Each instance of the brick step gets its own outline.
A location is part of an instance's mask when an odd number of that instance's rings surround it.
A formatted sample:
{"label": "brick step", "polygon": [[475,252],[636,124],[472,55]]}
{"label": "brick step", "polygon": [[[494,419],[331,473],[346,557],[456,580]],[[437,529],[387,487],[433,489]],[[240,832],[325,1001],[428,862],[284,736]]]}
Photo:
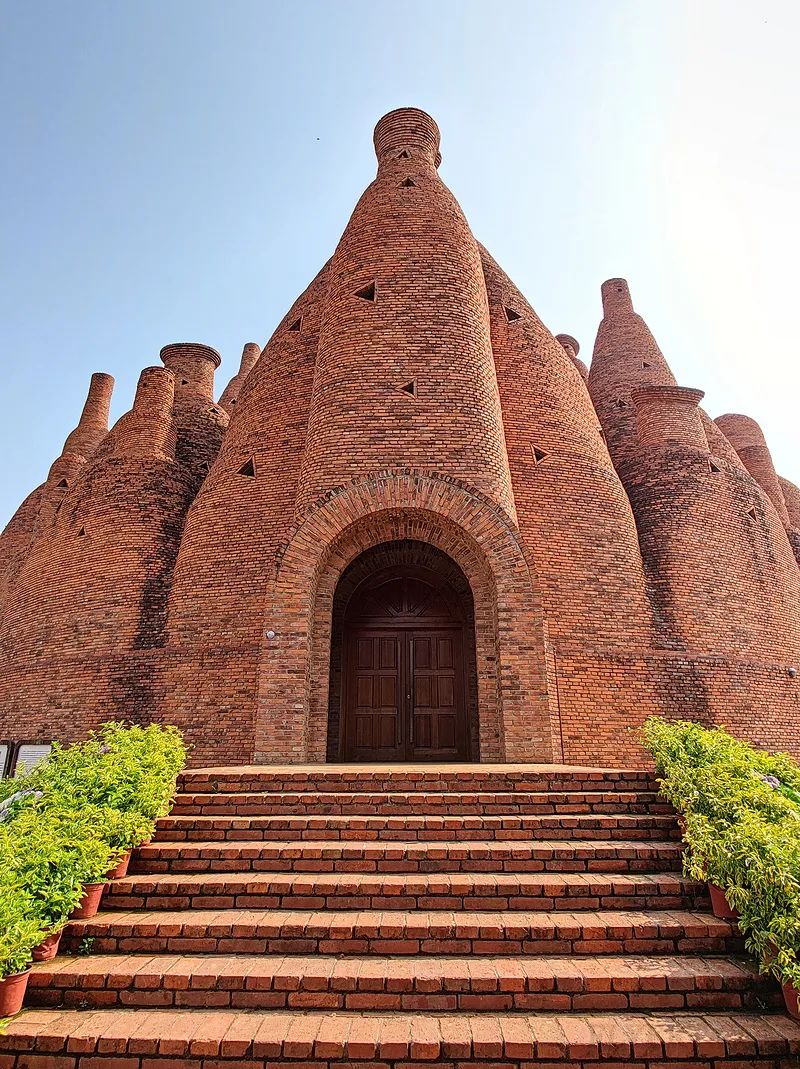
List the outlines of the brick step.
{"label": "brick step", "polygon": [[583,912],[362,911],[354,912],[301,910],[289,911],[214,909],[134,912],[102,912],[92,919],[70,922],[61,941],[66,952],[88,947],[96,953],[261,954],[322,954],[435,955],[692,954],[738,954],[744,944],[733,924],[704,913],[689,911],[587,911]]}
{"label": "brick step", "polygon": [[679,841],[577,840],[477,841],[455,842],[335,841],[242,841],[232,842],[154,843],[137,851],[133,871],[151,873],[213,871],[223,867],[237,871],[382,872],[570,871],[638,872],[667,870],[674,871],[681,867],[682,845]]}
{"label": "brick step", "polygon": [[228,839],[245,835],[250,839],[293,841],[310,839],[329,840],[463,841],[468,840],[592,839],[657,840],[681,838],[675,815],[633,815],[629,814],[583,815],[426,816],[416,815],[302,816],[186,816],[173,814],[159,821],[157,841]]}
{"label": "brick step", "polygon": [[502,765],[423,765],[341,766],[327,765],[311,766],[238,766],[189,770],[182,775],[179,788],[182,793],[230,792],[237,793],[260,792],[282,793],[287,792],[363,791],[382,792],[516,792],[625,790],[655,792],[658,788],[652,772],[645,770],[629,770],[586,768],[573,766]]}
{"label": "brick step", "polygon": [[173,1007],[387,1011],[551,1011],[701,1009],[732,1010],[783,1006],[781,993],[775,983],[759,975],[755,965],[733,958],[617,956],[593,957],[464,958],[324,957],[245,955],[232,957],[99,955],[91,957],[58,958],[33,970],[26,1003],[41,1007],[79,1007],[83,1009],[135,1006],[157,1008]]}
{"label": "brick step", "polygon": [[654,791],[594,791],[484,792],[305,792],[261,792],[237,793],[233,791],[179,794],[175,800],[172,815],[335,815],[339,816],[423,814],[433,816],[538,814],[673,813],[673,808]]}
{"label": "brick step", "polygon": [[309,1012],[267,1012],[114,1009],[85,1013],[30,1009],[11,1021],[0,1039],[0,1064],[6,1069],[155,1069],[159,1068],[210,1069],[230,1063],[238,1069],[276,1069],[287,1062],[302,1062],[305,1069],[324,1069],[334,1064],[366,1063],[410,1069],[422,1062],[434,1066],[520,1065],[536,1060],[543,1069],[557,1066],[590,1069],[678,1069],[720,1069],[728,1063],[732,1068],[789,1069],[800,1053],[800,1025],[783,1016],[747,1013],[715,1014],[696,1012],[609,1014],[372,1014]]}
{"label": "brick step", "polygon": [[357,873],[188,873],[181,876],[172,871],[163,875],[130,876],[110,884],[103,903],[106,910],[161,909],[378,909],[469,910],[684,909],[707,908],[708,902],[705,885],[669,873],[636,875],[597,873],[423,873],[401,874]]}

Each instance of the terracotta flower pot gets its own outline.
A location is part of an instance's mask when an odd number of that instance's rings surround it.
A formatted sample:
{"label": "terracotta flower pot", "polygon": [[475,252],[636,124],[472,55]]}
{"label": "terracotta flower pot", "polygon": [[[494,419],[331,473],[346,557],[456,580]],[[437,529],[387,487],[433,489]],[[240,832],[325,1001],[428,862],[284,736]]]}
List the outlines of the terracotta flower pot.
{"label": "terracotta flower pot", "polygon": [[710,894],[712,909],[714,916],[720,919],[736,920],[739,916],[739,912],[730,906],[728,902],[724,891],[716,885],[709,881],[708,888]]}
{"label": "terracotta flower pot", "polygon": [[790,982],[782,985],[782,989],[787,1011],[790,1017],[800,1020],[800,991]]}
{"label": "terracotta flower pot", "polygon": [[106,885],[105,881],[101,883],[92,883],[84,885],[84,894],[82,899],[78,906],[70,915],[70,919],[88,919],[95,916],[99,910],[101,899]]}
{"label": "terracotta flower pot", "polygon": [[0,1018],[13,1016],[21,1010],[30,972],[30,968],[25,971],[0,979]]}
{"label": "terracotta flower pot", "polygon": [[43,962],[51,960],[57,955],[62,932],[60,929],[46,938],[36,947],[32,950],[32,960],[35,962]]}
{"label": "terracotta flower pot", "polygon": [[129,850],[121,857],[117,865],[108,872],[107,877],[110,880],[124,878],[127,874],[131,856],[131,851]]}

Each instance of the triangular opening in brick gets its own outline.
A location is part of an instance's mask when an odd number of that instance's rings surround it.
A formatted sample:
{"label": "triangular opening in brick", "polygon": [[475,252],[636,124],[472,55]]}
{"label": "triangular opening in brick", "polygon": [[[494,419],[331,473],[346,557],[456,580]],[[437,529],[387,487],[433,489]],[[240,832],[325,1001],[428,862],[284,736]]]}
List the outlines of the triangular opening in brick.
{"label": "triangular opening in brick", "polygon": [[183,380],[182,378],[180,384],[183,385],[187,385],[189,384],[189,380],[188,380],[184,378]]}
{"label": "triangular opening in brick", "polygon": [[536,446],[531,447],[535,463],[538,464],[542,462],[547,456],[547,454]]}
{"label": "triangular opening in brick", "polygon": [[642,362],[642,367],[643,369],[647,369],[651,368],[651,364],[645,361]]}
{"label": "triangular opening in brick", "polygon": [[290,332],[300,332],[301,330],[302,317],[297,319],[294,323],[291,324],[289,328],[288,328]]}
{"label": "triangular opening in brick", "polygon": [[412,397],[416,397],[417,393],[417,384],[416,379],[414,379],[397,388],[400,391]]}
{"label": "triangular opening in brick", "polygon": [[78,531],[78,536],[81,537],[86,535],[85,527],[81,526]]}
{"label": "triangular opening in brick", "polygon": [[721,469],[712,461],[709,461],[709,471],[712,473],[720,473]]}
{"label": "triangular opening in brick", "polygon": [[628,402],[621,398],[617,400],[616,405],[618,409],[627,409],[629,406]]}
{"label": "triangular opening in brick", "polygon": [[247,477],[255,477],[256,472],[255,467],[254,458],[252,457],[246,461],[238,471],[238,474]]}
{"label": "triangular opening in brick", "polygon": [[398,154],[397,159],[411,159],[410,154],[408,150],[404,149]]}
{"label": "triangular opening in brick", "polygon": [[355,292],[355,296],[370,302],[375,302],[375,283],[373,282]]}
{"label": "triangular opening in brick", "polygon": [[517,320],[521,319],[521,315],[511,308],[506,306],[504,309],[506,317],[508,322],[513,322]]}
{"label": "triangular opening in brick", "polygon": [[405,188],[416,187],[416,183],[410,178],[407,178],[401,183],[401,187]]}
{"label": "triangular opening in brick", "polygon": [[65,489],[69,487],[68,481],[64,478],[58,482],[57,487],[57,488],[61,488]]}
{"label": "triangular opening in brick", "polygon": [[752,519],[756,519],[756,512],[755,507],[750,507],[747,511],[747,515]]}

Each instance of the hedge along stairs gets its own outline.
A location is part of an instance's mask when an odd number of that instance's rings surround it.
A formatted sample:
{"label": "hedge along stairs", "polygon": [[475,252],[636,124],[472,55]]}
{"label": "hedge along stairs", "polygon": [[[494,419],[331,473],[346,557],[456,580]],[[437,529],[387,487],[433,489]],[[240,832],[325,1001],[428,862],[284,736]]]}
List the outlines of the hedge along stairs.
{"label": "hedge along stairs", "polygon": [[649,1067],[797,1066],[800,1028],[783,1013],[779,990],[745,959],[736,927],[711,915],[703,886],[682,878],[678,823],[648,773],[554,766],[486,766],[246,768],[187,771],[171,815],[161,821],[154,842],[138,851],[130,876],[111,885],[97,918],[71,923],[63,939],[67,955],[34,970],[26,1009],[0,1038],[0,1069],[174,1069],[242,1069],[274,1063],[355,1067],[439,1065]]}

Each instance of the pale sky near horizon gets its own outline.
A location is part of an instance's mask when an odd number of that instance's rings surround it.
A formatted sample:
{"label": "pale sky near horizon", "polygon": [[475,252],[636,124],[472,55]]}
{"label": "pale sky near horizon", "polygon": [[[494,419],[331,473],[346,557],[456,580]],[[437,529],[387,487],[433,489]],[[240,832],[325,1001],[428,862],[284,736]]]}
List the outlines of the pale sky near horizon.
{"label": "pale sky near horizon", "polygon": [[474,232],[519,286],[551,330],[576,335],[588,360],[601,314],[600,283],[623,275],[681,385],[703,388],[709,413],[746,412],[762,424],[779,473],[800,484],[797,419],[800,376],[795,335],[800,103],[800,5],[794,0],[507,0],[502,5],[471,0],[406,0],[402,5],[360,0],[168,0],[0,1],[0,102],[4,158],[0,181],[0,333],[5,409],[1,429],[0,527],[44,477],[79,415],[91,371],[106,370],[116,377],[112,420],[129,408],[139,371],[170,341],[201,340],[222,352],[217,393],[236,370],[244,341],[265,342],[288,307],[331,253],[357,200],[376,170],[370,135],[377,118],[394,107],[412,105],[430,111],[442,129],[442,176],[460,201]]}

